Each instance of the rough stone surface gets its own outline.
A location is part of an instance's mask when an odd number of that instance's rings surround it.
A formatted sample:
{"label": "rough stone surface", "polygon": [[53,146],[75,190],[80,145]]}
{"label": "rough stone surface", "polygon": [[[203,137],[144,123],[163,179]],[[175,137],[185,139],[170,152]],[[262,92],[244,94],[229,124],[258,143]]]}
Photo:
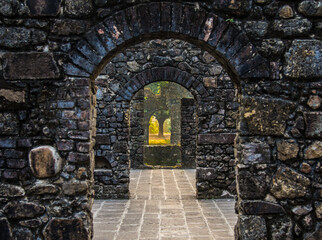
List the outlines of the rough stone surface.
{"label": "rough stone surface", "polygon": [[319,108],[321,105],[321,98],[317,95],[311,95],[307,102],[308,106],[313,109],[315,110]]}
{"label": "rough stone surface", "polygon": [[46,194],[55,194],[59,191],[58,190],[56,186],[52,184],[42,183],[36,183],[34,187],[33,185],[28,191],[29,194],[39,195]]}
{"label": "rough stone surface", "polygon": [[[60,74],[56,62],[51,54],[47,53],[38,53],[35,52],[31,53],[9,53],[4,55],[4,77],[11,80],[18,79],[43,79],[50,78],[48,79],[57,78],[61,75]],[[37,65],[37,68],[33,67]]]}
{"label": "rough stone surface", "polygon": [[14,7],[16,3],[17,5],[17,1],[7,0],[3,0],[2,2],[1,0],[0,7],[0,14],[1,14],[5,16],[9,16],[13,15],[14,11]]}
{"label": "rough stone surface", "polygon": [[299,4],[298,8],[299,12],[300,12],[306,16],[314,16],[321,17],[322,15],[322,3],[319,1],[312,0],[310,1],[304,1]]}
{"label": "rough stone surface", "polygon": [[77,20],[73,20],[67,19],[65,20],[57,19],[53,24],[51,32],[60,36],[77,35],[83,34],[87,30],[89,29],[90,25],[88,21]]}
{"label": "rough stone surface", "polygon": [[273,24],[273,30],[281,34],[285,37],[294,36],[302,36],[306,34],[310,31],[312,27],[312,23],[309,20],[305,19],[289,19],[285,20],[275,20]]}
{"label": "rough stone surface", "polygon": [[320,63],[320,59],[322,46],[322,42],[317,40],[294,40],[290,48],[285,54],[286,64],[284,68],[284,73],[287,77],[296,78],[312,78],[317,77],[322,75],[322,67]]}
{"label": "rough stone surface", "polygon": [[61,3],[61,0],[27,0],[26,3],[29,8],[31,17],[32,16],[56,16],[59,12],[60,7]]}
{"label": "rough stone surface", "polygon": [[318,219],[322,219],[322,202],[315,202],[315,212]]}
{"label": "rough stone surface", "polygon": [[279,17],[286,19],[291,18],[295,15],[294,14],[292,7],[288,5],[284,5],[279,11]]}
{"label": "rough stone surface", "polygon": [[12,237],[12,231],[8,221],[6,218],[1,217],[0,220],[0,230],[1,228],[0,235],[0,239],[6,240],[10,240]]}
{"label": "rough stone surface", "polygon": [[320,141],[315,141],[314,143],[309,146],[308,147],[305,151],[304,155],[305,159],[316,159],[322,157],[322,142]]}
{"label": "rough stone surface", "polygon": [[25,193],[24,189],[18,186],[6,184],[0,184],[0,196],[2,197],[13,198],[18,197],[22,197],[26,194]]}
{"label": "rough stone surface", "polygon": [[240,195],[242,199],[263,199],[265,196],[268,189],[267,178],[263,173],[256,175],[253,174],[247,171],[239,171],[237,174],[237,178],[239,190],[239,195]]}
{"label": "rough stone surface", "polygon": [[270,188],[271,193],[277,198],[280,199],[290,198],[292,199],[301,197],[305,196],[308,190],[308,188],[311,182],[308,178],[287,167],[280,167],[273,178],[272,181]]}
{"label": "rough stone surface", "polygon": [[296,158],[297,156],[299,151],[299,147],[297,143],[290,141],[281,141],[277,143],[277,154],[279,159],[283,161]]}
{"label": "rough stone surface", "polygon": [[16,135],[18,134],[19,124],[18,118],[16,114],[10,113],[0,113],[0,132],[1,130],[2,134],[9,135]]}
{"label": "rough stone surface", "polygon": [[293,224],[291,219],[287,217],[282,217],[280,218],[279,218],[272,220],[271,233],[272,231],[272,239],[277,240],[290,240],[294,239],[292,230]]}
{"label": "rough stone surface", "polygon": [[266,240],[267,238],[267,230],[266,226],[265,219],[259,216],[240,216],[238,220],[239,222],[239,231],[241,238],[241,239],[256,240],[254,239]]}
{"label": "rough stone surface", "polygon": [[271,135],[282,136],[286,127],[286,122],[292,112],[296,108],[294,103],[277,99],[268,99],[257,97],[252,98],[246,98],[242,99],[241,116],[241,129],[242,133],[248,135],[252,134],[267,135]]}
{"label": "rough stone surface", "polygon": [[79,195],[85,193],[88,187],[88,186],[87,182],[85,182],[81,181],[83,182],[78,182],[64,183],[63,186],[63,192],[65,195],[72,196]]}
{"label": "rough stone surface", "polygon": [[66,0],[65,3],[65,7],[64,9],[66,14],[75,17],[85,16],[90,15],[93,9],[93,5],[91,0],[80,0],[76,1],[72,0]]}
{"label": "rough stone surface", "polygon": [[34,175],[39,178],[45,178],[52,177],[58,174],[60,171],[62,167],[62,159],[59,155],[55,148],[54,148],[50,146],[43,146],[32,149],[29,154],[29,164]]}
{"label": "rough stone surface", "polygon": [[261,164],[270,163],[271,161],[271,152],[269,147],[268,144],[261,142],[255,143],[257,142],[252,142],[254,143],[241,144],[240,149],[241,153],[240,160],[243,164]]}
{"label": "rough stone surface", "polygon": [[88,233],[83,223],[83,220],[79,218],[70,219],[62,218],[53,218],[48,224],[44,230],[44,234],[45,238],[49,240],[64,239],[77,240],[84,239],[89,239],[88,237]]}
{"label": "rough stone surface", "polygon": [[240,205],[242,213],[246,215],[251,215],[270,214],[277,214],[284,213],[284,211],[283,207],[277,204],[263,201],[241,201]]}
{"label": "rough stone surface", "polygon": [[322,112],[308,112],[304,113],[304,118],[306,125],[306,129],[305,133],[307,137],[311,137],[318,138],[322,137],[322,128],[321,124],[322,120]]}
{"label": "rough stone surface", "polygon": [[7,217],[11,219],[15,219],[32,218],[39,216],[41,216],[45,211],[45,207],[41,205],[39,205],[32,203],[22,202],[16,203],[10,202],[5,206],[4,211],[5,212]]}

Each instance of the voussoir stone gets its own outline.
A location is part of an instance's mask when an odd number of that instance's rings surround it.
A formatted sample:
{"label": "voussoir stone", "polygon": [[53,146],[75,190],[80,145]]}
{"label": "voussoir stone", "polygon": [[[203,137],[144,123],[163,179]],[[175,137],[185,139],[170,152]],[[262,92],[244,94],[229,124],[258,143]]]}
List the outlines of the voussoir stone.
{"label": "voussoir stone", "polygon": [[304,157],[306,158],[304,159],[314,159],[322,157],[322,141],[316,141],[308,147],[305,151]]}
{"label": "voussoir stone", "polygon": [[87,230],[83,223],[83,220],[79,218],[68,219],[66,218],[55,218],[50,221],[46,227],[43,232],[43,234],[46,240],[68,239],[71,240],[85,240],[89,239]]}
{"label": "voussoir stone", "polygon": [[41,216],[45,211],[45,207],[41,205],[38,205],[34,203],[20,202],[16,203],[10,202],[5,206],[4,211],[5,212],[7,217],[11,219],[15,219],[32,218],[39,216]]}
{"label": "voussoir stone", "polygon": [[12,198],[17,197],[21,197],[25,195],[25,193],[24,189],[18,186],[7,184],[0,184],[0,195],[1,197]]}
{"label": "voussoir stone", "polygon": [[48,79],[59,78],[60,74],[58,67],[54,59],[52,54],[48,53],[32,52],[25,53],[19,52],[21,53],[8,53],[4,54],[4,75],[5,79],[12,80],[26,79],[30,80],[43,79]]}
{"label": "voussoir stone", "polygon": [[297,143],[293,141],[289,140],[287,141],[281,141],[277,143],[277,154],[279,159],[283,161],[291,159],[296,158],[299,151],[299,147]]}
{"label": "voussoir stone", "polygon": [[290,168],[286,167],[280,167],[277,171],[271,182],[270,191],[276,198],[281,199],[290,198],[292,199],[301,197],[305,196],[308,190],[311,183],[309,179],[303,175],[298,173]]}
{"label": "voussoir stone", "polygon": [[52,177],[58,174],[61,170],[63,161],[56,150],[56,149],[50,146],[41,146],[31,150],[29,154],[29,164],[34,175],[38,178],[45,178]]}

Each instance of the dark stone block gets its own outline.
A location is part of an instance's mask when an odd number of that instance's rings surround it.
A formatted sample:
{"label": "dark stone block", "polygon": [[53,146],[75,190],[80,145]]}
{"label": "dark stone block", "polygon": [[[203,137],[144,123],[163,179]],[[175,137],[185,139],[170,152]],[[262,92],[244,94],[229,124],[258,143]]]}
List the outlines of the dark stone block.
{"label": "dark stone block", "polygon": [[[150,19],[153,19],[153,21],[151,21],[151,32],[159,32],[160,30],[160,24],[161,26],[160,19],[161,10],[160,7],[160,3],[150,3],[149,5]],[[162,10],[163,12],[163,9]]]}
{"label": "dark stone block", "polygon": [[109,145],[111,143],[110,140],[110,136],[107,134],[97,134],[96,137],[96,144],[105,144]]}
{"label": "dark stone block", "polygon": [[69,131],[67,134],[70,139],[83,140],[88,140],[90,136],[90,135],[89,131],[79,131],[71,130],[73,131]]}
{"label": "dark stone block", "polygon": [[58,19],[54,21],[51,31],[52,33],[60,36],[79,35],[85,33],[90,27],[90,23],[87,21],[81,20],[63,19],[65,20],[59,19]]}
{"label": "dark stone block", "polygon": [[242,199],[261,199],[265,197],[268,190],[267,178],[265,174],[260,174],[256,175],[251,173],[247,171],[239,171],[237,174],[237,179],[238,183],[237,185],[239,188],[239,194]]}
{"label": "dark stone block", "polygon": [[78,1],[72,0],[65,0],[65,2],[64,13],[65,13],[70,16],[76,17],[80,17],[87,16],[92,13],[93,9],[93,6],[92,1],[84,0],[76,0]]}
{"label": "dark stone block", "polygon": [[127,151],[128,147],[126,142],[118,142],[116,143],[115,143],[113,147],[113,151],[119,153],[127,153]]}
{"label": "dark stone block", "polygon": [[264,218],[259,216],[245,216],[241,215],[238,220],[237,225],[238,226],[240,239],[255,240],[267,240],[267,231],[266,222]]}
{"label": "dark stone block", "polygon": [[206,145],[209,144],[233,144],[235,139],[236,135],[235,133],[218,133],[214,134],[202,134],[198,135],[198,141],[197,139],[198,144]]}
{"label": "dark stone block", "polygon": [[196,169],[197,179],[200,179],[206,181],[212,180],[216,179],[217,175],[217,174],[214,168],[198,168]]}
{"label": "dark stone block", "polygon": [[22,197],[26,194],[25,193],[24,189],[18,186],[6,184],[0,184],[0,195],[5,198],[11,198]]}
{"label": "dark stone block", "polygon": [[322,137],[322,112],[306,112],[305,114],[304,112],[304,117],[306,125],[306,129],[305,133],[307,137],[320,138]]}
{"label": "dark stone block", "polygon": [[247,135],[251,135],[251,134],[283,136],[286,126],[286,122],[288,119],[290,114],[295,110],[296,104],[292,102],[278,99],[268,99],[260,97],[246,97],[242,99],[241,110],[241,124],[240,128],[243,134]]}
{"label": "dark stone block", "polygon": [[91,75],[80,68],[70,63],[68,63],[63,65],[64,69],[64,72],[68,75],[73,76],[84,77],[88,77]]}
{"label": "dark stone block", "polygon": [[74,52],[69,55],[70,60],[76,65],[80,67],[82,70],[87,72],[88,73],[92,74],[94,71],[96,67],[96,66],[91,63],[90,63],[88,59],[81,56],[81,54]]}
{"label": "dark stone block", "polygon": [[241,150],[240,162],[244,164],[260,164],[271,163],[271,155],[270,148],[268,144],[263,142],[253,142],[249,143],[241,144],[238,148],[240,152]]}
{"label": "dark stone block", "polygon": [[5,218],[0,218],[0,239],[7,240],[11,240],[12,238],[12,231],[9,223],[7,219]]}
{"label": "dark stone block", "polygon": [[[17,117],[15,113],[0,113],[0,133],[4,135],[17,135],[19,132],[19,122]],[[8,145],[12,144],[12,140],[9,140],[9,139],[5,142],[3,142],[5,146],[6,144]]]}
{"label": "dark stone block", "polygon": [[55,16],[59,13],[61,2],[61,0],[26,0],[26,3],[29,9],[30,15],[33,16]]}
{"label": "dark stone block", "polygon": [[310,31],[312,27],[312,23],[307,19],[303,19],[297,18],[297,19],[277,20],[276,19],[273,23],[273,30],[280,34],[284,37],[288,37],[290,36],[294,37],[303,36],[307,35]]}
{"label": "dark stone block", "polygon": [[127,18],[127,20],[128,26],[134,37],[140,35],[141,31],[141,29],[138,20],[138,15],[136,9],[136,7],[133,7],[125,9],[125,15]]}
{"label": "dark stone block", "polygon": [[0,148],[15,148],[16,146],[16,140],[8,138],[1,138],[0,141]]}
{"label": "dark stone block", "polygon": [[45,207],[41,205],[38,205],[34,203],[21,202],[17,203],[10,202],[5,206],[4,211],[9,219],[16,219],[29,218],[33,218],[39,216],[41,216],[45,211]]}
{"label": "dark stone block", "polygon": [[89,163],[90,161],[90,156],[89,154],[77,153],[71,152],[70,154],[69,152],[68,159],[66,159],[70,162],[76,163],[87,162]]}
{"label": "dark stone block", "polygon": [[59,140],[61,141],[57,141],[57,149],[60,151],[69,151],[73,150],[73,141],[71,140]]}
{"label": "dark stone block", "polygon": [[9,80],[28,79],[32,80],[35,79],[55,79],[60,77],[60,73],[58,68],[56,62],[53,57],[52,54],[48,53],[28,52],[30,53],[6,53],[4,56],[4,78]]}
{"label": "dark stone block", "polygon": [[174,32],[180,32],[180,25],[183,14],[182,11],[182,4],[178,3],[173,3],[172,6],[172,15],[171,20],[172,18],[171,27],[171,31]]}
{"label": "dark stone block", "polygon": [[161,18],[160,22],[161,28],[160,30],[166,32],[168,32],[170,30],[171,26],[171,19],[170,15],[171,13],[171,9],[172,5],[171,4],[166,2],[162,2],[161,5],[161,7],[162,11],[160,12],[161,16],[160,18]]}
{"label": "dark stone block", "polygon": [[61,218],[54,218],[49,222],[47,226],[44,230],[44,235],[45,239],[50,240],[64,239],[73,240],[83,240],[88,239],[88,233],[86,227],[85,227],[82,219],[78,218],[71,219]]}
{"label": "dark stone block", "polygon": [[282,206],[281,205],[269,202],[261,201],[241,201],[240,205],[240,209],[243,214],[248,215],[252,215],[271,214],[280,214],[285,212]]}

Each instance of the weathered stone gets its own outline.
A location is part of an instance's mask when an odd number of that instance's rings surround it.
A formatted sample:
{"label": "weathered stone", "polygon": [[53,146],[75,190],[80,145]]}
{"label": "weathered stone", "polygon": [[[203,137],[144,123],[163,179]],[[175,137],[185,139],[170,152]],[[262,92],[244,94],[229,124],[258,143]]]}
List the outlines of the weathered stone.
{"label": "weathered stone", "polygon": [[46,194],[57,194],[58,192],[58,190],[56,186],[52,184],[44,183],[40,182],[36,182],[34,187],[33,185],[28,191],[29,194],[39,195]]}
{"label": "weathered stone", "polygon": [[233,143],[236,136],[236,134],[232,133],[219,133],[217,134],[202,134],[198,135],[198,144],[226,144]]}
{"label": "weathered stone", "polygon": [[266,240],[267,238],[267,232],[266,223],[264,218],[259,216],[246,216],[240,215],[238,220],[239,232],[241,239],[254,240]]}
{"label": "weathered stone", "polygon": [[250,11],[252,3],[252,1],[244,0],[233,0],[235,1],[227,0],[223,0],[219,1],[214,1],[212,5],[213,8],[217,10],[222,11],[236,15],[241,16],[247,15]]}
{"label": "weathered stone", "polygon": [[217,175],[214,168],[198,168],[196,169],[197,179],[210,180],[216,179]]}
{"label": "weathered stone", "polygon": [[91,0],[76,0],[78,1],[72,0],[65,0],[65,6],[64,11],[67,15],[77,17],[83,16],[87,16],[92,13],[93,9],[93,5]]}
{"label": "weathered stone", "polygon": [[61,3],[61,0],[26,0],[26,3],[29,9],[30,15],[33,16],[56,16],[59,12],[60,7]]}
{"label": "weathered stone", "polygon": [[241,154],[240,159],[241,163],[246,164],[259,164],[270,163],[271,161],[271,153],[269,145],[265,143],[261,142],[253,142],[249,143],[241,144],[239,150],[240,148]]}
{"label": "weathered stone", "polygon": [[5,135],[17,135],[19,132],[19,122],[16,114],[14,113],[0,113],[0,132]]}
{"label": "weathered stone", "polygon": [[310,173],[312,169],[310,165],[309,164],[304,162],[304,163],[301,164],[300,169],[301,172],[308,174]]}
{"label": "weathered stone", "polygon": [[315,17],[313,16],[321,17],[322,15],[322,5],[321,1],[317,1],[312,0],[308,1],[304,1],[299,4],[298,8],[299,12],[305,15],[306,16]]}
{"label": "weathered stone", "polygon": [[312,23],[309,20],[305,19],[295,18],[297,19],[277,20],[273,22],[273,30],[281,34],[285,37],[294,36],[292,37],[298,36],[302,36],[308,34],[312,27]]}
{"label": "weathered stone", "polygon": [[52,32],[54,34],[56,34],[62,36],[74,35],[78,35],[82,34],[88,30],[90,26],[90,24],[88,21],[80,20],[74,20],[68,19],[60,20],[62,19],[58,19],[53,23]]}
{"label": "weathered stone", "polygon": [[322,137],[322,124],[321,126],[322,118],[322,112],[305,112],[304,114],[304,118],[307,128],[306,126],[306,131],[305,133],[307,137],[314,137],[318,138]]}
{"label": "weathered stone", "polygon": [[292,7],[291,7],[288,5],[284,5],[279,11],[279,17],[286,19],[291,18],[295,15],[294,14]]}
{"label": "weathered stone", "polygon": [[205,51],[202,57],[203,61],[208,64],[215,61],[216,59],[210,54],[206,51]]}
{"label": "weathered stone", "polygon": [[266,195],[267,189],[268,191],[267,177],[265,174],[261,173],[256,175],[251,173],[247,171],[239,171],[237,174],[237,179],[238,183],[237,185],[239,189],[238,190],[239,194],[242,199],[263,199]]}
{"label": "weathered stone", "polygon": [[264,37],[267,33],[268,29],[268,23],[264,21],[247,21],[245,24],[245,30],[248,35],[253,38],[260,38]]}
{"label": "weathered stone", "polygon": [[310,205],[307,205],[303,206],[297,206],[292,209],[292,212],[297,216],[302,216],[306,215],[312,211],[312,206]]}
{"label": "weathered stone", "polygon": [[297,143],[295,141],[287,140],[282,140],[284,141],[279,141],[277,144],[277,155],[279,159],[283,161],[296,158],[299,151],[299,147]]}
{"label": "weathered stone", "polygon": [[315,213],[318,219],[322,219],[322,202],[316,202],[314,203],[315,209]]}
{"label": "weathered stone", "polygon": [[240,128],[243,134],[248,135],[252,134],[267,135],[283,136],[286,125],[286,121],[288,120],[289,116],[295,109],[295,103],[278,99],[268,99],[260,97],[246,97],[242,99],[241,110],[241,124]]}
{"label": "weathered stone", "polygon": [[309,178],[306,177],[287,167],[280,167],[273,178],[272,181],[270,188],[271,193],[277,198],[280,199],[290,198],[292,199],[296,198],[303,197],[305,196],[308,190],[311,183],[309,179]]}
{"label": "weathered stone", "polygon": [[46,41],[46,33],[40,30],[34,29],[30,29],[19,27],[2,27],[1,25],[0,30],[0,46],[10,48],[18,48],[25,47],[30,45],[34,45],[38,44],[43,43]]}
{"label": "weathered stone", "polygon": [[[3,97],[5,101],[11,102],[10,103],[12,107],[13,102],[14,103],[24,103],[25,101],[25,91],[16,91],[8,89],[0,89],[0,97]],[[3,108],[3,103],[0,103],[0,107]]]}
{"label": "weathered stone", "polygon": [[285,49],[285,45],[283,41],[279,39],[275,38],[270,38],[272,39],[264,39],[261,43],[261,45],[259,49],[261,53],[262,53],[266,56],[272,55],[279,55],[283,53]]}
{"label": "weathered stone", "polygon": [[322,141],[316,141],[308,147],[305,151],[304,155],[305,159],[316,159],[322,157]]}
{"label": "weathered stone", "polygon": [[311,78],[318,77],[322,75],[322,68],[320,59],[322,46],[322,41],[314,40],[294,40],[290,48],[285,54],[285,60],[286,60],[284,68],[284,73],[287,77],[296,78]]}
{"label": "weathered stone", "polygon": [[15,148],[16,146],[16,140],[8,138],[0,138],[0,148]]}
{"label": "weathered stone", "polygon": [[0,218],[0,239],[7,240],[11,240],[12,238],[12,231],[9,223],[7,219],[5,218]]}
{"label": "weathered stone", "polygon": [[62,163],[63,161],[56,150],[56,149],[50,146],[41,146],[31,150],[29,154],[29,164],[34,175],[38,178],[45,178],[52,177],[58,174],[60,171],[62,167]]}
{"label": "weathered stone", "polygon": [[293,237],[292,228],[293,224],[292,223],[292,219],[288,217],[284,216],[286,217],[276,218],[278,219],[273,219],[271,226],[271,228],[272,240],[290,240],[294,239]]}
{"label": "weathered stone", "polygon": [[[58,78],[60,75],[56,62],[53,57],[52,54],[48,53],[28,52],[30,53],[6,53],[4,56],[4,77],[9,80],[22,79],[49,79]],[[34,67],[37,66],[37,68]]]}
{"label": "weathered stone", "polygon": [[17,203],[10,202],[5,206],[4,211],[5,212],[7,217],[11,219],[15,219],[32,218],[39,216],[41,216],[45,211],[45,207],[41,205],[38,205],[34,203],[21,202]]}
{"label": "weathered stone", "polygon": [[322,226],[319,222],[316,226],[315,231],[312,233],[308,233],[303,236],[303,240],[317,240],[321,239],[322,233]]}
{"label": "weathered stone", "polygon": [[203,81],[206,87],[215,88],[217,87],[217,78],[211,77],[205,77],[204,76]]}
{"label": "weathered stone", "polygon": [[15,5],[17,4],[17,0],[2,0],[0,3],[0,14],[1,14],[5,16],[10,16],[14,15],[15,11],[14,10]]}
{"label": "weathered stone", "polygon": [[80,195],[86,193],[88,186],[87,182],[81,181],[79,181],[77,182],[64,183],[63,186],[63,192],[65,195],[72,196]]}
{"label": "weathered stone", "polygon": [[68,161],[74,163],[81,163],[88,162],[89,164],[90,160],[90,155],[88,154],[80,153],[70,152],[68,156]]}
{"label": "weathered stone", "polygon": [[21,197],[25,195],[25,193],[24,189],[18,186],[6,184],[0,184],[0,196],[3,197],[10,198]]}
{"label": "weathered stone", "polygon": [[39,219],[31,219],[27,220],[19,221],[19,225],[30,228],[36,228],[40,227],[43,223],[41,219],[37,218]]}
{"label": "weathered stone", "polygon": [[43,234],[46,240],[68,239],[71,240],[85,240],[89,239],[88,234],[86,227],[85,227],[82,219],[78,218],[69,219],[65,218],[55,218],[50,221],[46,227],[43,232]]}
{"label": "weathered stone", "polygon": [[127,62],[127,64],[129,71],[134,72],[139,72],[140,68],[140,65],[135,61],[129,61],[131,62]]}
{"label": "weathered stone", "polygon": [[318,109],[321,105],[321,98],[317,95],[311,95],[307,102],[308,106],[313,109],[316,110],[314,109]]}
{"label": "weathered stone", "polygon": [[269,202],[261,201],[241,201],[240,204],[240,209],[243,214],[248,215],[252,215],[271,214],[277,214],[284,213],[284,210],[282,206],[281,205]]}

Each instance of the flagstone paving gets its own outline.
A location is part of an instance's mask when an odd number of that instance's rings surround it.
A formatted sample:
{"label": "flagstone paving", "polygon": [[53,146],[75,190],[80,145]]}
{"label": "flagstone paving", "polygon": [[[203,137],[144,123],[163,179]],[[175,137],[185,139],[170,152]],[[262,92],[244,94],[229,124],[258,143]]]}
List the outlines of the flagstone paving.
{"label": "flagstone paving", "polygon": [[231,199],[203,200],[197,200],[195,197],[195,170],[168,169],[158,170],[131,170],[131,180],[130,187],[131,199],[127,200],[96,200],[93,207],[94,225],[94,240],[135,240],[139,239],[152,240],[234,240],[234,226],[237,220],[237,216],[234,211],[235,200]]}

